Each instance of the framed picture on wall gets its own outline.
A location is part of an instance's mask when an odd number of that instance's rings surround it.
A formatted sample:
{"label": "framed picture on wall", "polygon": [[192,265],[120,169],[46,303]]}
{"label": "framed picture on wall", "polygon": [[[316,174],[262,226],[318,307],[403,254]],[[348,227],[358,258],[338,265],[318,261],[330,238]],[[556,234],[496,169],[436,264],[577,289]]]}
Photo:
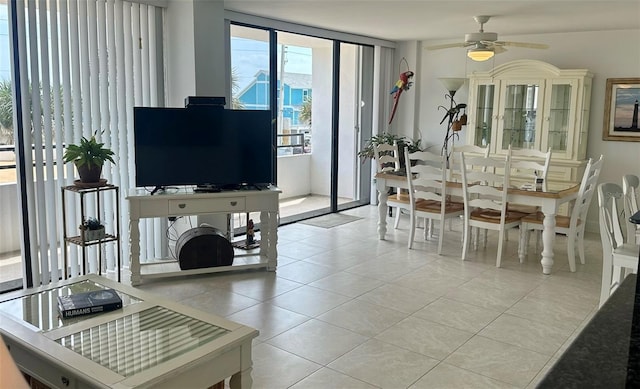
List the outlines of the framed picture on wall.
{"label": "framed picture on wall", "polygon": [[603,129],[603,140],[628,141],[640,141],[639,111],[640,91],[640,78],[608,78],[606,85],[605,105]]}

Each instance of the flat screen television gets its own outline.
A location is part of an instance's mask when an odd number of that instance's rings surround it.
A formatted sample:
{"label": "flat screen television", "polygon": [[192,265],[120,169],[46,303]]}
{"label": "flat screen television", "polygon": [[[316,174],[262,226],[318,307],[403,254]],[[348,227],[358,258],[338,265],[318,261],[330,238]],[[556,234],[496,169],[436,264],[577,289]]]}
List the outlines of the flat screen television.
{"label": "flat screen television", "polygon": [[187,185],[193,185],[205,187],[231,187],[245,184],[252,185],[271,184],[274,180],[275,137],[269,111],[247,110],[227,110],[221,107],[211,106],[193,106],[185,108],[134,107],[134,131],[136,187],[161,187]]}

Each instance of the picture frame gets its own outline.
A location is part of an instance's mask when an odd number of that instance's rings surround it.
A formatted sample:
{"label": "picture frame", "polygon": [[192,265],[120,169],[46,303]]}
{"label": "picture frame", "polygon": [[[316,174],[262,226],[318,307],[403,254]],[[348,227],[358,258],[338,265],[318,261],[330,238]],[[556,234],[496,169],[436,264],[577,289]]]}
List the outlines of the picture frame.
{"label": "picture frame", "polygon": [[603,130],[603,140],[640,142],[640,126],[638,122],[638,103],[640,100],[640,78],[608,78],[606,84]]}

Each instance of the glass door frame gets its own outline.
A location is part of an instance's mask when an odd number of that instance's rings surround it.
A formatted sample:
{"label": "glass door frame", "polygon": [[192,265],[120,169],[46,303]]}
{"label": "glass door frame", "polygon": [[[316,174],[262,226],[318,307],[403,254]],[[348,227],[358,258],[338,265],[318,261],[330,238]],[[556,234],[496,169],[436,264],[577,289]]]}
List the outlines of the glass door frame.
{"label": "glass door frame", "polygon": [[[330,103],[332,107],[331,126],[331,138],[330,187],[330,205],[326,208],[321,208],[291,217],[281,218],[281,224],[293,222],[307,218],[340,211],[364,205],[370,204],[370,176],[362,169],[356,169],[356,196],[360,199],[338,204],[338,169],[340,162],[338,158],[339,146],[338,142],[340,102],[340,82],[339,78],[340,60],[340,44],[353,42],[345,42],[337,39],[314,36],[320,38],[333,41],[332,72],[332,98]],[[374,53],[373,46],[356,43],[352,43],[363,48],[368,55],[363,59],[362,54],[359,59],[360,69],[358,91],[361,109],[356,114],[358,121],[358,131],[370,132],[373,120],[373,70]],[[306,36],[302,33],[284,31],[276,28],[268,27],[231,20],[228,20],[228,24],[269,31],[269,73],[278,75],[278,31]],[[277,77],[269,77],[269,109],[274,122],[278,117],[278,106],[272,102],[278,101]],[[277,158],[274,154],[273,175],[276,185],[278,181],[277,172]],[[229,59],[231,56],[230,44],[227,49]],[[231,74],[231,65],[229,60],[229,74]],[[357,161],[356,149],[353,156]],[[227,89],[230,90],[230,76]]]}

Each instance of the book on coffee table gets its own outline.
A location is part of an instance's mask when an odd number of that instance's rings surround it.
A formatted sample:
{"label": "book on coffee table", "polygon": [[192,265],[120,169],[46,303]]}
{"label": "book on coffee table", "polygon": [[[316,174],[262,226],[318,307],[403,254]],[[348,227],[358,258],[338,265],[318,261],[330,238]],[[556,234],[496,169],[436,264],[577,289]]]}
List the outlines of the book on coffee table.
{"label": "book on coffee table", "polygon": [[85,315],[116,310],[122,308],[122,300],[114,289],[106,289],[102,290],[86,292],[57,297],[58,301],[58,310],[62,318],[70,318]]}

